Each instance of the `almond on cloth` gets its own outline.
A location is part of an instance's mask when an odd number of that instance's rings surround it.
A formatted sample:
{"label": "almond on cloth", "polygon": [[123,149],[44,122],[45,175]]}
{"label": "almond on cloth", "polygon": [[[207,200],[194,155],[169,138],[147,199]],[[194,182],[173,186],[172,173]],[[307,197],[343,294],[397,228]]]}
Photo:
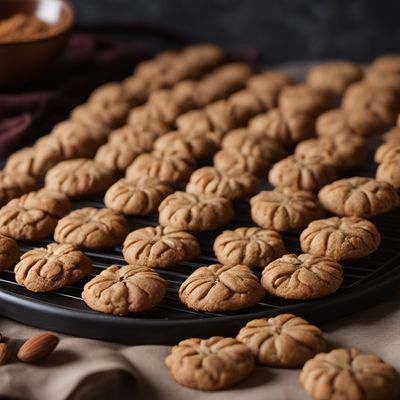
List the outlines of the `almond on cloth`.
{"label": "almond on cloth", "polygon": [[55,349],[59,342],[59,338],[52,334],[48,333],[44,333],[31,337],[24,342],[18,351],[17,357],[20,361],[27,362],[36,362],[42,359],[50,354]]}

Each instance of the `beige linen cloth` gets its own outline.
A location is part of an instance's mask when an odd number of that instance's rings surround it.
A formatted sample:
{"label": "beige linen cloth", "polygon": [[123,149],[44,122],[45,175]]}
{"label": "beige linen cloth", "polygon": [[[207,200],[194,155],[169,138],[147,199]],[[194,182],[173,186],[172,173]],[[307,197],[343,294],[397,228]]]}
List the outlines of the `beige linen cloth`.
{"label": "beige linen cloth", "polygon": [[[273,368],[258,367],[245,381],[231,389],[212,393],[192,390],[175,384],[164,364],[164,359],[171,348],[167,346],[124,346],[103,342],[60,335],[61,341],[55,352],[39,364],[26,364],[14,361],[7,365],[0,367],[0,398],[7,397],[28,400],[75,400],[108,399],[123,400],[127,399],[144,400],[195,400],[199,399],[216,400],[235,399],[258,400],[298,400],[309,399],[298,382],[299,370],[289,370]],[[322,326],[327,338],[332,346],[357,348],[363,351],[377,354],[400,371],[400,293],[380,304],[364,311]],[[3,318],[0,322],[0,333],[10,339],[10,343],[17,347],[18,342],[41,331]]]}

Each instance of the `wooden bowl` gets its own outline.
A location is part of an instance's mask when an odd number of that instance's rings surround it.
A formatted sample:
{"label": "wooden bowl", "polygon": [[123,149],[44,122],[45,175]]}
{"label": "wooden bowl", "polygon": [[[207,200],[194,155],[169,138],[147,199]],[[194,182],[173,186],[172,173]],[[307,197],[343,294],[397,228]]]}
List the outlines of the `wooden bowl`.
{"label": "wooden bowl", "polygon": [[37,76],[53,63],[64,47],[66,43],[69,31],[73,25],[74,17],[74,13],[72,8],[68,2],[61,0],[0,0],[0,20],[11,16],[18,13],[33,15],[54,27],[49,35],[36,39],[13,42],[0,42],[0,89],[10,88],[27,82]]}

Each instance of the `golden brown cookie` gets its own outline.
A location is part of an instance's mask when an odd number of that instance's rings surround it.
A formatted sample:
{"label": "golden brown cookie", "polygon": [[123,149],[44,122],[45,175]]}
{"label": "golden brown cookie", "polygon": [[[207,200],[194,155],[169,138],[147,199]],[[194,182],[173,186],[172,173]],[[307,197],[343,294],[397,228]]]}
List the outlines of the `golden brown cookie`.
{"label": "golden brown cookie", "polygon": [[249,129],[268,138],[272,139],[284,144],[290,144],[313,137],[315,131],[314,124],[314,118],[309,113],[289,110],[282,110],[279,108],[274,108],[262,114],[260,114],[252,118],[249,123]]}
{"label": "golden brown cookie", "polygon": [[2,271],[15,265],[15,264],[19,258],[20,254],[19,248],[17,242],[13,239],[9,237],[0,234],[0,271]]}
{"label": "golden brown cookie", "polygon": [[316,326],[310,324],[304,319],[291,314],[281,314],[272,318],[258,319],[250,321],[240,331],[236,338],[239,342],[243,343],[250,348],[258,363],[269,366],[278,367],[300,367],[308,360],[326,349],[327,345],[320,329]]}
{"label": "golden brown cookie", "polygon": [[124,178],[118,181],[108,189],[105,195],[104,202],[109,209],[126,214],[139,215],[146,215],[157,211],[160,204],[163,199],[173,192],[172,186],[155,178],[143,176],[129,179]]}
{"label": "golden brown cookie", "polygon": [[230,201],[224,198],[211,195],[201,195],[177,191],[164,199],[159,207],[159,223],[163,226],[172,226],[183,230],[200,231],[214,230],[228,223],[233,216],[234,212]]}
{"label": "golden brown cookie", "polygon": [[377,57],[371,64],[371,68],[382,71],[383,72],[395,72],[400,73],[400,56],[397,54],[387,54]]}
{"label": "golden brown cookie", "polygon": [[90,159],[75,159],[61,162],[49,170],[45,178],[45,186],[48,190],[61,192],[71,197],[78,197],[96,194],[104,192],[115,182],[116,178],[112,170],[111,170],[101,163],[96,162]]}
{"label": "golden brown cookie", "polygon": [[381,89],[385,89],[393,91],[398,93],[400,90],[400,85],[399,81],[400,77],[400,72],[389,71],[385,71],[373,68],[369,68],[366,72],[365,80],[371,87],[375,87]]}
{"label": "golden brown cookie", "polygon": [[346,61],[333,61],[314,66],[310,70],[306,79],[307,84],[316,89],[324,91],[337,96],[341,96],[349,85],[362,79],[363,72],[361,68],[352,62]]}
{"label": "golden brown cookie", "polygon": [[397,124],[399,125],[395,127],[386,132],[383,136],[384,141],[388,142],[391,141],[396,142],[400,142],[400,133],[399,118]]}
{"label": "golden brown cookie", "polygon": [[179,290],[179,296],[181,301],[188,307],[198,311],[215,312],[221,312],[237,310],[252,307],[264,297],[265,293],[258,280],[257,276],[252,272],[250,268],[244,265],[224,266],[220,264],[214,264],[207,267],[201,267],[195,270],[182,284]]}
{"label": "golden brown cookie", "polygon": [[197,338],[184,340],[172,348],[170,355],[165,360],[166,365],[169,369],[172,376],[177,383],[194,389],[211,391],[229,388],[247,377],[254,368],[255,363],[254,358],[249,349],[244,345],[232,338],[225,338],[216,336],[208,339],[201,339]]}
{"label": "golden brown cookie", "polygon": [[267,229],[273,229],[279,231],[285,231],[301,229],[307,226],[307,224],[313,220],[323,218],[324,212],[321,207],[316,198],[311,192],[305,191],[293,191],[287,187],[282,189],[276,189],[269,191],[262,191],[255,196],[250,200],[251,208],[251,217],[256,224]]}
{"label": "golden brown cookie", "polygon": [[187,181],[196,166],[195,160],[189,156],[184,154],[169,154],[165,152],[158,152],[154,151],[151,153],[145,153],[136,158],[134,162],[129,166],[126,172],[127,178],[135,178],[139,176],[144,176],[156,178],[166,182],[175,183],[183,182]]}
{"label": "golden brown cookie", "polygon": [[279,98],[279,108],[284,112],[294,112],[307,113],[314,117],[327,109],[331,106],[331,95],[323,91],[322,91],[303,83],[291,86],[284,87],[281,92]]}
{"label": "golden brown cookie", "polygon": [[378,230],[373,223],[366,219],[355,217],[330,217],[332,218],[318,220],[311,222],[305,230],[301,234],[300,238],[301,248],[304,252],[320,256],[325,256],[338,261],[361,258],[367,256],[378,249],[381,242],[381,237]]}
{"label": "golden brown cookie", "polygon": [[336,349],[328,353],[321,353],[317,355],[312,359],[306,362],[300,374],[300,381],[307,393],[314,399],[335,400],[333,399],[350,400],[358,399],[361,400],[393,400],[398,398],[400,393],[399,382],[400,377],[394,368],[376,356],[371,354],[367,354],[353,349]]}
{"label": "golden brown cookie", "polygon": [[218,260],[222,265],[232,266],[240,264],[248,266],[251,268],[258,267],[263,267],[275,259],[281,256],[285,251],[284,243],[279,233],[272,230],[255,227],[241,227],[234,230],[229,230],[225,231],[216,238],[213,247],[213,249]]}
{"label": "golden brown cookie", "polygon": [[18,240],[39,240],[44,239],[53,233],[59,219],[65,215],[72,207],[72,204],[64,194],[44,189],[26,194],[19,198],[11,200],[7,205],[0,209],[0,233]]}
{"label": "golden brown cookie", "polygon": [[0,171],[0,207],[6,204],[12,199],[20,197],[24,194],[38,189],[38,185],[35,179],[29,175],[12,172]]}
{"label": "golden brown cookie", "polygon": [[90,273],[92,264],[90,260],[85,254],[69,244],[63,244],[51,243],[45,248],[35,248],[23,254],[20,260],[14,269],[16,282],[34,292],[44,292],[56,290],[71,284],[85,277]]}
{"label": "golden brown cookie", "polygon": [[121,127],[110,132],[108,139],[108,143],[115,145],[119,145],[124,144],[130,147],[137,147],[142,149],[145,151],[151,151],[153,147],[154,142],[157,138],[157,135],[150,133],[146,135],[141,134],[135,127],[129,125],[125,125]]}
{"label": "golden brown cookie", "polygon": [[396,190],[400,189],[400,154],[396,157],[386,159],[378,166],[376,174],[376,180],[386,182],[392,185]]}
{"label": "golden brown cookie", "polygon": [[137,147],[130,144],[124,143],[114,143],[108,142],[99,148],[96,153],[95,157],[95,161],[104,165],[109,169],[113,171],[123,171],[131,165],[136,158],[145,152],[141,149]]}
{"label": "golden brown cookie", "polygon": [[375,157],[374,158],[376,163],[382,163],[383,161],[395,158],[400,158],[400,141],[398,142],[394,140],[389,140],[380,145],[377,149],[375,153]]}
{"label": "golden brown cookie", "polygon": [[269,293],[286,299],[307,300],[324,297],[336,291],[340,286],[342,282],[342,266],[330,258],[318,256],[310,254],[302,254],[298,256],[294,254],[287,254],[269,264],[263,271],[261,282],[263,286]]}
{"label": "golden brown cookie", "polygon": [[128,224],[125,218],[111,210],[104,208],[99,209],[91,207],[86,207],[73,211],[58,222],[54,235],[54,239],[59,243],[68,243],[81,248],[96,249],[111,248],[123,242],[128,232]]}
{"label": "golden brown cookie", "polygon": [[195,171],[191,176],[189,182],[186,187],[186,191],[190,193],[214,195],[232,200],[245,198],[255,191],[257,180],[255,176],[247,172],[240,173],[240,172],[231,171],[222,172],[214,167],[204,167]]}
{"label": "golden brown cookie", "polygon": [[318,195],[319,200],[323,207],[329,211],[339,216],[355,216],[367,218],[388,212],[399,206],[399,197],[392,185],[388,183],[365,177],[353,177],[351,178],[338,180],[322,188]]}
{"label": "golden brown cookie", "polygon": [[339,134],[332,136],[326,136],[315,139],[311,139],[300,142],[296,147],[295,154],[306,157],[321,155],[325,162],[332,165],[339,170],[344,170],[353,168],[361,164],[366,160],[368,153],[368,148],[366,142],[362,137],[348,134]]}
{"label": "golden brown cookie", "polygon": [[165,227],[158,226],[154,227],[147,227],[135,230],[126,237],[123,248],[123,254],[126,261],[130,264],[138,264],[153,268],[166,268],[182,261],[189,260],[196,257],[200,254],[200,247],[196,238],[191,234],[169,226]]}
{"label": "golden brown cookie", "polygon": [[335,167],[326,163],[324,158],[320,155],[312,155],[306,157],[302,155],[291,155],[275,164],[269,172],[268,177],[269,182],[275,187],[283,188],[286,187],[294,191],[301,190],[317,191],[318,190],[325,185],[337,179],[337,173]]}
{"label": "golden brown cookie", "polygon": [[82,298],[89,307],[94,310],[105,313],[117,315],[125,315],[132,312],[139,312],[147,310],[156,306],[162,301],[166,291],[166,282],[162,279],[158,273],[145,266],[137,265],[127,265],[120,268],[114,265],[104,270],[85,285],[82,294]]}

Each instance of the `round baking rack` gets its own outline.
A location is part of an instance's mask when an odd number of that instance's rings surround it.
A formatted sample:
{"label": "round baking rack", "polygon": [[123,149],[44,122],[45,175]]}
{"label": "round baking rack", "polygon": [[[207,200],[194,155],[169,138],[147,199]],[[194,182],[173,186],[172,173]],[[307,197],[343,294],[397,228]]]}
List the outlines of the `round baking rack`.
{"label": "round baking rack", "polygon": [[[181,284],[198,266],[216,263],[212,248],[215,237],[225,229],[233,229],[240,226],[254,226],[250,217],[248,201],[234,202],[235,216],[229,225],[218,231],[196,234],[201,245],[202,256],[190,262],[182,262],[172,268],[157,270],[168,283],[167,293],[161,304],[146,312],[119,317],[100,313],[90,310],[81,299],[81,294],[84,284],[103,269],[113,264],[125,265],[120,247],[107,251],[85,251],[93,262],[93,270],[91,275],[78,283],[50,293],[34,293],[17,284],[12,270],[3,271],[0,276],[0,314],[18,321],[41,328],[78,336],[112,341],[130,344],[172,344],[187,337],[205,337],[213,335],[234,335],[250,319],[273,316],[287,311],[307,318],[310,322],[319,323],[330,321],[368,307],[380,301],[400,286],[400,209],[372,219],[377,226],[382,236],[382,243],[378,251],[365,258],[344,263],[344,279],[342,287],[334,294],[322,299],[310,301],[291,301],[268,295],[254,307],[236,312],[224,313],[206,313],[190,310],[179,301],[178,291]],[[370,160],[361,168],[350,172],[347,176],[375,176],[375,166],[372,155],[379,139],[372,139],[371,143]],[[143,218],[128,217],[132,230],[149,225],[157,225],[158,215],[151,215]],[[283,233],[286,248],[289,252],[300,253],[298,238],[299,232]],[[102,199],[86,199],[74,202],[75,209],[87,206],[104,207]],[[21,252],[47,245],[50,240],[37,242],[20,242]],[[267,183],[262,183],[258,189],[270,188]],[[259,276],[261,271],[255,271]]]}

